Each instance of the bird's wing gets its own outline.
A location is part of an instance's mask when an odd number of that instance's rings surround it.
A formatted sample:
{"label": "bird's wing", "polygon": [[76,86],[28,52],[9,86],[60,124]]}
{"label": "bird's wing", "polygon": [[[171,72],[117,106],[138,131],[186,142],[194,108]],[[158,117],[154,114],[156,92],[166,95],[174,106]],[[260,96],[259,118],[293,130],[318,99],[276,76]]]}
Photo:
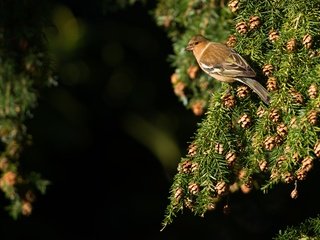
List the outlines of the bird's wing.
{"label": "bird's wing", "polygon": [[239,54],[232,49],[227,48],[225,45],[215,43],[211,43],[208,50],[204,52],[198,62],[200,66],[203,70],[209,74],[218,74],[222,76],[231,77],[253,77],[257,75],[252,68],[248,64]]}
{"label": "bird's wing", "polygon": [[229,55],[225,60],[222,65],[222,66],[224,70],[222,74],[226,76],[241,77],[253,77],[257,75],[254,71],[242,57],[237,53],[233,50],[231,50]]}
{"label": "bird's wing", "polygon": [[203,62],[199,62],[200,67],[206,72],[210,74],[217,73],[217,74],[221,74],[224,70],[222,65],[220,64],[212,64]]}

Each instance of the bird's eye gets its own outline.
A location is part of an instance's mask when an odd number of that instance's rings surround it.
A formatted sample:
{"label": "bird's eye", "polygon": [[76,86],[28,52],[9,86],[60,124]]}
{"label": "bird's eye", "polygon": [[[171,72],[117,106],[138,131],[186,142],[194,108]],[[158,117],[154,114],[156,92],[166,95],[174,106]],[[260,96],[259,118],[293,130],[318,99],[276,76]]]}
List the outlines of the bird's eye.
{"label": "bird's eye", "polygon": [[200,42],[195,42],[194,45],[196,45]]}

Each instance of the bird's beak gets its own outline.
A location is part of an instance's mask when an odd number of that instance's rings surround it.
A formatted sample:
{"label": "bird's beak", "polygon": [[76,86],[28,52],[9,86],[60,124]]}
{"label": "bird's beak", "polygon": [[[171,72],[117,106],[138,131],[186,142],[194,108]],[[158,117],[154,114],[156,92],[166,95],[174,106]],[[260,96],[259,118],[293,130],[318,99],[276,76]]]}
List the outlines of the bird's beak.
{"label": "bird's beak", "polygon": [[193,46],[192,45],[188,45],[185,49],[187,51],[192,51],[193,50]]}

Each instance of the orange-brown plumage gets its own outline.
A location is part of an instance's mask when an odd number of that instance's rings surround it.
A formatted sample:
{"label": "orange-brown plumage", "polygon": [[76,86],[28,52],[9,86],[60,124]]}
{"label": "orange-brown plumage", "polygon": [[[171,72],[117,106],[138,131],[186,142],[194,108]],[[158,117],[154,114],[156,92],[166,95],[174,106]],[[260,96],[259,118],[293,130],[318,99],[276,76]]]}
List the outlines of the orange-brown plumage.
{"label": "orange-brown plumage", "polygon": [[209,75],[219,81],[231,83],[232,82],[237,81],[247,85],[255,92],[259,95],[262,100],[267,104],[269,104],[269,93],[259,82],[251,78],[256,76],[255,72],[243,58],[234,50],[221,43],[212,42],[207,39],[201,35],[197,35],[192,37],[188,43],[186,50],[192,51],[201,69]]}

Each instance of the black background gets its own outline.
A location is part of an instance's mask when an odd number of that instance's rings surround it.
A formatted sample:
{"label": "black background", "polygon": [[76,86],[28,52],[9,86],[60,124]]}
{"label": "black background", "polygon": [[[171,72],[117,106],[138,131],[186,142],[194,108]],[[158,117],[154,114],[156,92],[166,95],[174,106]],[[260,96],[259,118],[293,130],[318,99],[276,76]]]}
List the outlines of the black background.
{"label": "black background", "polygon": [[[77,59],[84,61],[90,70],[90,77],[79,83],[71,83],[59,76],[61,68],[57,65],[58,86],[43,90],[39,97],[39,106],[33,111],[34,117],[26,121],[29,131],[33,136],[33,145],[23,153],[21,166],[26,170],[35,170],[51,181],[46,194],[38,197],[31,216],[12,221],[3,210],[0,217],[1,239],[133,239],[192,239],[196,238],[209,239],[271,239],[279,230],[287,225],[295,224],[309,216],[314,216],[318,211],[319,192],[315,183],[316,173],[312,172],[305,183],[299,184],[300,196],[297,200],[290,199],[290,192],[294,186],[279,186],[267,195],[257,192],[246,195],[239,193],[230,198],[231,213],[227,216],[218,211],[207,214],[204,218],[197,217],[187,212],[179,216],[164,231],[160,232],[161,225],[168,200],[169,189],[175,170],[166,168],[150,150],[129,134],[126,127],[132,118],[137,116],[154,123],[161,114],[169,122],[170,130],[183,155],[190,139],[193,135],[200,119],[184,108],[173,93],[170,78],[173,71],[167,59],[172,52],[172,45],[164,30],[157,26],[149,11],[154,8],[154,4],[145,5],[139,4],[126,8],[103,11],[97,2],[64,1],[60,3],[68,7],[76,17],[86,22],[88,29],[85,42],[72,57],[63,60],[60,64]],[[121,61],[116,64],[106,65],[101,54],[104,46],[109,43],[118,43],[123,49]],[[130,79],[116,86],[110,85],[110,77],[116,72],[127,72]]]}

